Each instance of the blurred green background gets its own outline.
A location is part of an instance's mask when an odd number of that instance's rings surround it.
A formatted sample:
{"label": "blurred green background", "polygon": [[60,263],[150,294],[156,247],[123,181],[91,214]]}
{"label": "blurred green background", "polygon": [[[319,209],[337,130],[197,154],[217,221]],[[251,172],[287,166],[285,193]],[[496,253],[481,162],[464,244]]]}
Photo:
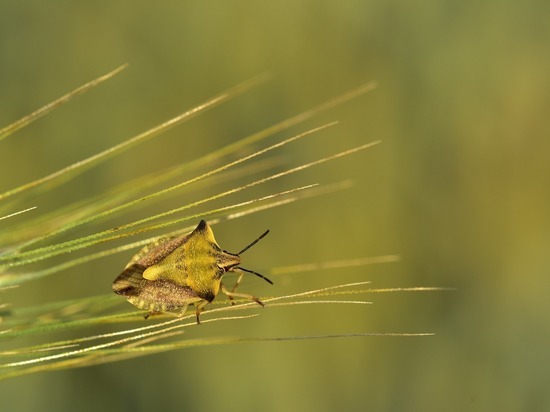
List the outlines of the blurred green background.
{"label": "blurred green background", "polygon": [[[549,112],[550,106],[550,4],[546,1],[284,1],[268,2],[222,1],[112,2],[3,2],[0,6],[0,126],[4,126],[75,87],[128,61],[130,67],[122,74],[1,143],[1,192],[36,178],[113,145],[266,70],[274,77],[266,84],[80,177],[67,191],[36,201],[43,211],[104,190],[110,185],[196,157],[374,79],[379,89],[328,112],[282,135],[286,136],[327,121],[340,120],[342,124],[317,138],[284,149],[285,157],[296,164],[380,138],[384,142],[377,147],[272,184],[271,191],[314,182],[329,183],[352,177],[356,185],[347,191],[313,199],[217,225],[214,230],[221,247],[236,251],[267,227],[273,232],[246,257],[248,266],[266,274],[274,266],[383,254],[401,254],[401,263],[277,278],[273,287],[251,278],[242,287],[263,296],[360,280],[371,280],[374,287],[445,286],[458,288],[455,292],[374,295],[369,307],[265,309],[257,319],[192,328],[185,336],[286,336],[347,332],[437,332],[430,338],[370,338],[251,344],[191,349],[90,368],[28,376],[0,383],[1,410],[9,411],[243,410],[548,411],[550,316],[548,297],[550,258]],[[110,292],[110,284],[130,256],[117,255],[86,268],[70,271],[17,292],[20,305]],[[138,211],[121,221],[144,215]],[[157,212],[172,205],[156,204]]]}

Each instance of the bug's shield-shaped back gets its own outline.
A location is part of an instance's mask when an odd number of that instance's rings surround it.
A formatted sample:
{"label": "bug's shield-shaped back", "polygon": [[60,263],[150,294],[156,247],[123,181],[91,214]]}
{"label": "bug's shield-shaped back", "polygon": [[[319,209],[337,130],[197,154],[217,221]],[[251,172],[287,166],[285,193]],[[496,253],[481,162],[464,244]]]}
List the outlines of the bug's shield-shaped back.
{"label": "bug's shield-shaped back", "polygon": [[143,275],[146,270],[160,264],[179,247],[186,242],[190,235],[167,238],[162,238],[141,249],[130,261],[123,271],[114,281],[112,287],[114,292],[127,298],[129,302],[140,308],[153,312],[163,312],[181,308],[198,301],[202,300],[191,288],[184,284],[179,284],[165,279],[151,280],[146,279]]}
{"label": "bug's shield-shaped back", "polygon": [[217,244],[210,226],[205,221],[201,221],[194,231],[186,236],[167,238],[162,239],[145,247],[135,256],[131,260],[121,275],[114,280],[113,289],[115,293],[125,296],[131,303],[140,308],[153,312],[163,312],[185,307],[190,304],[197,303],[201,301],[211,302],[219,291],[223,274],[241,262],[239,257],[223,251]]}

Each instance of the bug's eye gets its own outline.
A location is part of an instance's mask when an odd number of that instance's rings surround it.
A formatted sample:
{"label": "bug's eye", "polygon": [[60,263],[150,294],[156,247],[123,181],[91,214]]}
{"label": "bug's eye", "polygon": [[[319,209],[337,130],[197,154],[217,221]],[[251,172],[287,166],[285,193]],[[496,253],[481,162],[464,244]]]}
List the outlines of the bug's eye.
{"label": "bug's eye", "polygon": [[231,269],[238,265],[238,263],[234,263],[236,264],[226,265],[222,265],[224,266],[218,265],[217,264],[218,270],[219,270],[221,274],[223,274],[227,272],[233,270]]}

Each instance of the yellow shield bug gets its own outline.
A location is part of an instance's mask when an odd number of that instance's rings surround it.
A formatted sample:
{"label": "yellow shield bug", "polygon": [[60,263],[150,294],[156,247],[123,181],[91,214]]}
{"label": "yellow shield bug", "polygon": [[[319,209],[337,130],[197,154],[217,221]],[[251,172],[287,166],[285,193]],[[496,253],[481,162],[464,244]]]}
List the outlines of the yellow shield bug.
{"label": "yellow shield bug", "polygon": [[[240,255],[269,233],[269,229],[238,253],[234,254],[221,249],[216,242],[212,229],[206,221],[202,220],[189,235],[162,238],[143,248],[132,258],[123,271],[114,281],[112,287],[114,292],[127,298],[130,303],[139,308],[147,310],[146,318],[152,314],[177,310],[183,315],[190,304],[195,305],[197,323],[200,323],[199,315],[205,306],[214,300],[220,290],[231,299],[238,297],[250,299],[262,306],[265,306],[256,296],[235,292],[244,272],[251,273],[262,278],[273,285],[273,282],[260,274],[239,266],[241,262]],[[225,272],[242,272],[231,292],[222,284],[222,278]]]}

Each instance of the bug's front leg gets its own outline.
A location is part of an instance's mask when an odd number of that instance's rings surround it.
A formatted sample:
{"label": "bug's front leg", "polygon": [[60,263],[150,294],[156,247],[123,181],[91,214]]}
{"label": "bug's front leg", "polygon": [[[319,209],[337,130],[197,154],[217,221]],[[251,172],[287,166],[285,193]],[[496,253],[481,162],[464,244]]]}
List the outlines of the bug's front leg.
{"label": "bug's front leg", "polygon": [[237,280],[231,290],[231,295],[226,293],[226,294],[231,302],[232,305],[235,305],[234,299],[233,295],[240,284],[241,281],[245,273],[241,272]]}
{"label": "bug's front leg", "polygon": [[[265,305],[260,299],[254,296],[249,294],[232,292],[228,291],[222,283],[221,285],[221,289],[224,294],[231,300],[232,300],[236,297],[237,297],[250,300],[255,302],[259,304],[260,306],[264,307]],[[231,303],[234,304],[234,302]]]}

